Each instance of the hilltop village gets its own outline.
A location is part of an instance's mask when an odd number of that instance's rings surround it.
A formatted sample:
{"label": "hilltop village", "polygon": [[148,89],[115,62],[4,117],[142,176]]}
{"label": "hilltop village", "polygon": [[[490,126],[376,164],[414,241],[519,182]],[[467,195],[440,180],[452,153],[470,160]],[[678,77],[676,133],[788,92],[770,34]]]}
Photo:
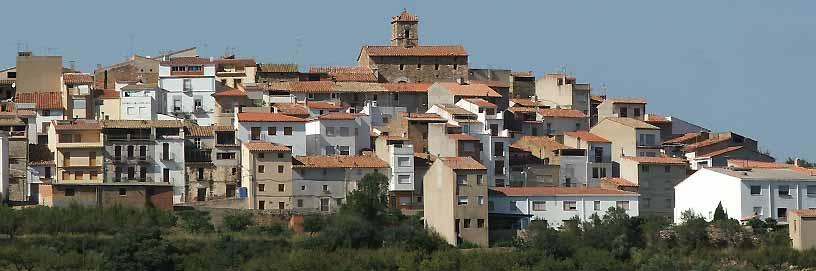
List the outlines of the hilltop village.
{"label": "hilltop village", "polygon": [[16,66],[0,70],[0,161],[0,194],[2,201],[15,206],[40,205],[58,207],[73,204],[103,207],[125,205],[140,208],[147,206],[170,210],[184,205],[253,210],[284,215],[325,214],[337,212],[363,177],[375,173],[388,177],[388,204],[406,214],[422,216],[423,223],[452,245],[467,243],[485,247],[496,240],[510,237],[537,221],[555,228],[572,219],[585,220],[615,207],[630,216],[660,216],[679,223],[683,212],[690,210],[710,220],[719,204],[733,219],[772,218],[786,225],[790,217],[816,217],[808,208],[816,208],[816,170],[781,162],[759,149],[757,140],[729,131],[713,130],[647,106],[646,98],[620,97],[602,92],[565,72],[538,74],[528,70],[475,68],[470,65],[466,46],[425,44],[420,37],[419,18],[406,10],[390,19],[390,42],[362,46],[358,52],[348,52],[357,65],[301,67],[293,63],[262,63],[235,55],[199,56],[195,47],[151,56],[133,55],[124,62],[97,66],[93,73],[80,72],[57,56],[41,56],[25,51],[17,52]]}

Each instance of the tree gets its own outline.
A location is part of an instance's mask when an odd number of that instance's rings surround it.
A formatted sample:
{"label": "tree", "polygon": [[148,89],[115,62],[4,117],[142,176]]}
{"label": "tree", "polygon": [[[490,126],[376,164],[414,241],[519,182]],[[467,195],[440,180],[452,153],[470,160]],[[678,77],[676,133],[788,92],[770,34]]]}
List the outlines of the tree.
{"label": "tree", "polygon": [[342,211],[358,214],[367,220],[373,223],[378,223],[383,222],[388,206],[388,177],[379,173],[369,173],[363,177],[358,185],[358,188],[350,193],[347,198],[347,203],[343,206]]}
{"label": "tree", "polygon": [[104,252],[104,260],[102,266],[102,270],[175,270],[172,256],[174,252],[173,248],[168,241],[162,239],[160,230],[153,228],[146,229],[126,230],[121,233],[116,235]]}
{"label": "tree", "polygon": [[675,226],[675,232],[678,244],[685,248],[690,249],[703,248],[708,242],[707,228],[708,224],[704,218],[690,210],[688,210],[681,213],[681,223]]}
{"label": "tree", "polygon": [[317,232],[321,231],[324,227],[325,226],[325,222],[323,217],[319,215],[306,215],[305,217],[304,215],[303,226],[303,230],[311,234]]}
{"label": "tree", "polygon": [[181,216],[182,222],[182,227],[187,231],[191,233],[208,233],[213,231],[214,227],[210,221],[210,216],[209,212],[201,211],[191,210],[189,211],[183,211],[178,214]]}
{"label": "tree", "polygon": [[725,212],[721,202],[719,202],[715,210],[713,217],[713,221],[725,220],[728,219],[728,216],[726,212]]}
{"label": "tree", "polygon": [[247,212],[235,211],[237,212],[232,212],[223,217],[223,225],[227,230],[236,232],[245,230],[254,223],[253,219],[252,214]]}

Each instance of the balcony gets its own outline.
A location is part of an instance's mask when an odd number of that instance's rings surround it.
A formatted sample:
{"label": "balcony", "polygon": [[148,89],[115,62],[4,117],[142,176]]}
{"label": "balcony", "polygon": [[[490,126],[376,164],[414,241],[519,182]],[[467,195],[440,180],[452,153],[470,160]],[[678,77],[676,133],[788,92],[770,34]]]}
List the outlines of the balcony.
{"label": "balcony", "polygon": [[138,141],[151,140],[151,136],[148,134],[110,134],[106,136],[106,140],[109,141]]}
{"label": "balcony", "polygon": [[185,151],[185,162],[194,162],[192,163],[199,162],[203,162],[207,163],[212,162],[212,155],[210,150],[188,149],[186,150]]}

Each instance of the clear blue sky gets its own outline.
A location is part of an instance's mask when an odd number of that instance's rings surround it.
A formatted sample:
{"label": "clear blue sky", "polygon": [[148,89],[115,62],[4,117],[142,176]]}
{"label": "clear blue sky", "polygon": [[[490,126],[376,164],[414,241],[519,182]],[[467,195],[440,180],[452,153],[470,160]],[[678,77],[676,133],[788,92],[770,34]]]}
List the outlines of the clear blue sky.
{"label": "clear blue sky", "polygon": [[469,50],[471,66],[533,70],[538,75],[564,66],[581,81],[591,83],[596,91],[605,83],[611,96],[640,97],[648,99],[647,111],[676,116],[716,130],[731,130],[759,140],[763,149],[769,149],[778,159],[794,155],[816,161],[816,144],[811,141],[816,133],[813,104],[816,98],[813,79],[816,74],[816,2],[812,1],[509,1],[397,1],[391,0],[339,1],[47,1],[3,1],[3,14],[6,24],[0,44],[0,66],[12,66],[18,42],[26,43],[35,54],[53,53],[64,56],[65,61],[75,60],[81,70],[90,72],[97,63],[108,65],[124,59],[133,50],[142,55],[156,55],[159,50],[198,46],[201,56],[222,55],[227,47],[235,47],[239,56],[253,57],[263,62],[297,62],[303,69],[311,65],[349,65],[354,63],[361,44],[387,43],[389,36],[389,19],[406,7],[420,17],[420,42],[425,44],[462,43]]}

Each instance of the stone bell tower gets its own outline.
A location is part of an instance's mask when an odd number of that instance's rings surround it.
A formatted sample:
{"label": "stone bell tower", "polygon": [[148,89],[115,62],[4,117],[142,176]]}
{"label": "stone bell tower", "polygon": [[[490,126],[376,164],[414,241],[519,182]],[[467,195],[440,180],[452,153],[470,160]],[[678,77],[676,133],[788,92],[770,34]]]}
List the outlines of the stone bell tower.
{"label": "stone bell tower", "polygon": [[392,26],[391,41],[391,45],[407,48],[417,46],[419,41],[418,30],[418,18],[410,13],[405,8],[399,16],[392,17],[391,26]]}

